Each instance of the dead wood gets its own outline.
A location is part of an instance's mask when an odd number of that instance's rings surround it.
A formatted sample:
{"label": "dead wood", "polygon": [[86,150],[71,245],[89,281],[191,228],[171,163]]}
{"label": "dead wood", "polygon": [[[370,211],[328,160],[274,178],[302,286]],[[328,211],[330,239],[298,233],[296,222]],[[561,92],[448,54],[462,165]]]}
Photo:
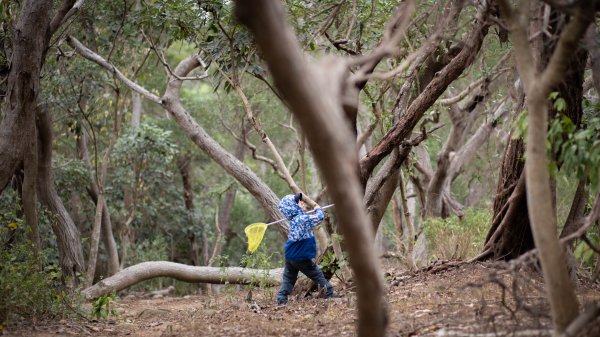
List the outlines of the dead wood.
{"label": "dead wood", "polygon": [[227,267],[223,268],[215,267],[192,266],[166,261],[151,261],[134,265],[124,269],[112,276],[100,281],[92,286],[87,288],[82,291],[82,295],[87,299],[93,299],[125,289],[146,280],[158,277],[170,277],[181,281],[194,283],[231,284],[258,284],[268,286],[275,286],[279,284],[283,273],[283,268],[272,269],[270,270],[250,269],[238,267]]}

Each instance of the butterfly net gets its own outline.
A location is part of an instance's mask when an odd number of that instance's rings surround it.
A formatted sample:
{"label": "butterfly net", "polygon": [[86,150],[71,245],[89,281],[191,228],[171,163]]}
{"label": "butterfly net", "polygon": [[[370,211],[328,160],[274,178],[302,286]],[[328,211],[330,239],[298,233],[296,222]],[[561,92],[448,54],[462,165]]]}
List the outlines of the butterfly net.
{"label": "butterfly net", "polygon": [[267,227],[266,223],[255,223],[250,225],[245,228],[245,233],[248,239],[248,251],[252,253],[256,251],[263,238],[265,232]]}

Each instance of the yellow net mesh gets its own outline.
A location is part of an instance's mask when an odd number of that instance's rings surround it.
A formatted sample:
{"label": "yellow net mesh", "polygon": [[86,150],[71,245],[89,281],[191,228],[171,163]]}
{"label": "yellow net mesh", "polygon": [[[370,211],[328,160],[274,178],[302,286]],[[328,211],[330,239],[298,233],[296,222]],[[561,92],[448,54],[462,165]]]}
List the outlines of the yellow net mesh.
{"label": "yellow net mesh", "polygon": [[248,249],[251,253],[255,252],[262,240],[268,224],[262,223],[255,223],[247,226],[244,230],[248,239]]}

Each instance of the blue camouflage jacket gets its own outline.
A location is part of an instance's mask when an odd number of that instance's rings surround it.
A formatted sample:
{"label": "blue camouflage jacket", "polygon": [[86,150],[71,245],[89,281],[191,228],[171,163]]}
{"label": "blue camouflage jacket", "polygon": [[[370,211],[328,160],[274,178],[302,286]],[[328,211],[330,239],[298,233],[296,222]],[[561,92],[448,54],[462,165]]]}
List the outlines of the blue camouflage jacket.
{"label": "blue camouflage jacket", "polygon": [[287,242],[285,244],[285,256],[286,260],[297,261],[302,260],[311,259],[316,257],[316,244],[313,229],[323,221],[324,217],[323,211],[318,207],[313,214],[306,214],[294,200],[294,195],[286,195],[278,205],[279,209],[289,221],[290,225]]}

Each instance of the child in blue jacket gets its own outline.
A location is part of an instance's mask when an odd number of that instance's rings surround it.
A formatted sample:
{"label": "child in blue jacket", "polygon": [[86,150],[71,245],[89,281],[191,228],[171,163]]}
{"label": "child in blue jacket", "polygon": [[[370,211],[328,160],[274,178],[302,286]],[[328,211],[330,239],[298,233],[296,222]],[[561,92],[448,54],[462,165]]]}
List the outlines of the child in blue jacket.
{"label": "child in blue jacket", "polygon": [[324,217],[323,211],[318,207],[313,214],[306,214],[298,204],[302,199],[302,193],[297,194],[285,196],[278,205],[279,209],[288,219],[290,224],[287,243],[285,243],[285,265],[281,287],[277,295],[277,303],[281,305],[287,303],[287,299],[295,284],[299,272],[303,273],[322,289],[326,290],[326,298],[333,297],[333,287],[327,280],[318,266],[312,260],[316,255],[316,241],[314,235],[313,229],[323,221]]}

